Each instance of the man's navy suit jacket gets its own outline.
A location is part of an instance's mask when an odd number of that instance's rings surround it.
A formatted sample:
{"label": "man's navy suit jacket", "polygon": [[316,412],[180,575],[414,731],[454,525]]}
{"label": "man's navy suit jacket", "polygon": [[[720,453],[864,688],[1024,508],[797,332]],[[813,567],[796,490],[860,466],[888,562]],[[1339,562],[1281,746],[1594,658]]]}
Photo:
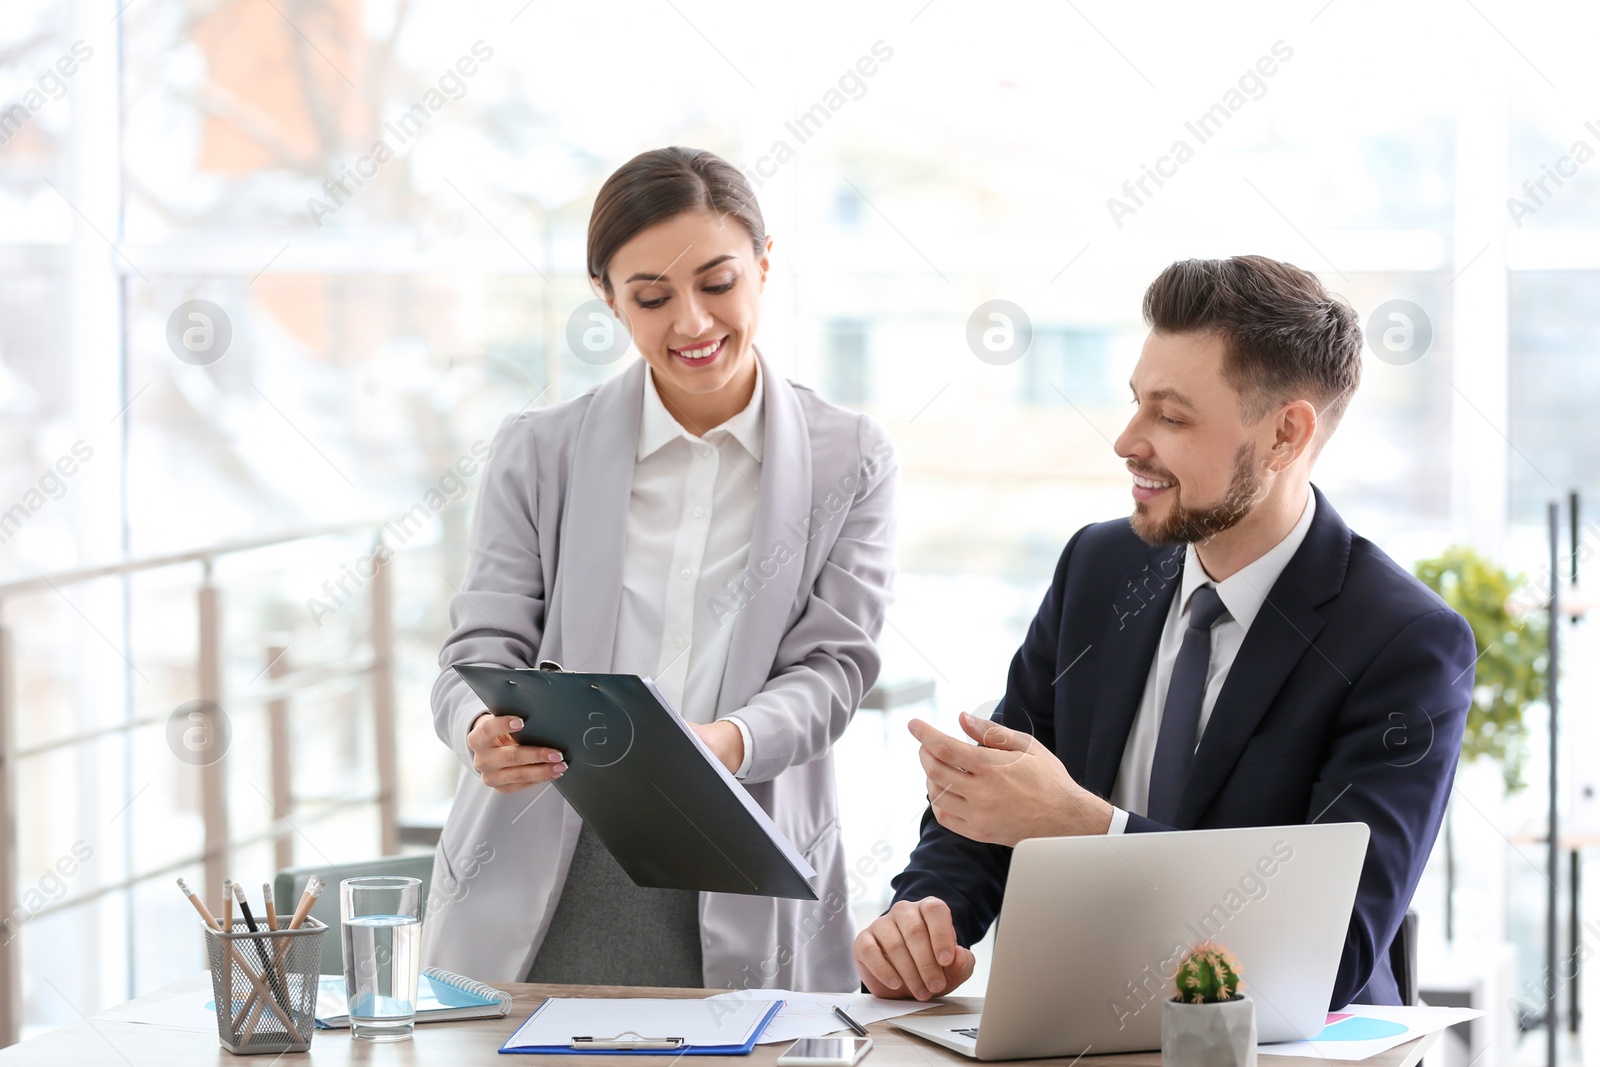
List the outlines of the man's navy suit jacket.
{"label": "man's navy suit jacket", "polygon": [[[1330,1006],[1400,1002],[1388,954],[1440,827],[1455,773],[1473,682],[1476,643],[1465,620],[1369,541],[1353,533],[1315,487],[1316,509],[1310,528],[1247,632],[1204,730],[1173,827],[1130,813],[1127,832],[1360,821],[1372,832]],[[995,721],[1032,735],[1056,753],[1078,784],[1109,799],[1172,600],[1181,586],[1184,546],[1148,546],[1121,520],[1084,527],[1065,545],[1054,579],[1012,663]],[[920,842],[894,884],[895,901],[937,896],[951,907],[959,942],[969,946],[982,938],[999,912],[1012,849],[972,841],[937,824],[930,808],[923,816]],[[1104,921],[1093,916],[1070,916],[1067,921]]]}

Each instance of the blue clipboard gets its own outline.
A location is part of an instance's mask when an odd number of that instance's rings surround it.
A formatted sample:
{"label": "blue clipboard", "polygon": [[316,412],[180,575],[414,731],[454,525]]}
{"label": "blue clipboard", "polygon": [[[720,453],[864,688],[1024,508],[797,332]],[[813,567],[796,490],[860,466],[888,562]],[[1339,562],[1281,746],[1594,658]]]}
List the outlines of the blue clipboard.
{"label": "blue clipboard", "polygon": [[[640,1009],[641,1005],[661,1006],[665,1001],[619,999],[610,1001],[594,998],[550,998],[540,1005],[498,1050],[503,1054],[589,1055],[748,1055],[784,1002],[780,1000],[747,1003],[751,1009],[764,1009],[753,1024],[746,1021],[742,1040],[728,1043],[694,1043],[682,1037],[641,1033],[632,1029],[597,1035],[571,1035],[562,1043],[516,1044],[523,1032],[531,1027],[559,1025],[550,1020],[545,1012],[580,1006],[590,1012],[614,1012],[614,1019],[606,1024],[586,1026],[611,1031],[615,1019],[628,1018],[637,1021],[645,1015]],[[713,1002],[689,999],[671,1002],[673,1008],[687,1008],[691,1005],[705,1005]],[[548,1042],[552,1035],[547,1033],[541,1036]]]}

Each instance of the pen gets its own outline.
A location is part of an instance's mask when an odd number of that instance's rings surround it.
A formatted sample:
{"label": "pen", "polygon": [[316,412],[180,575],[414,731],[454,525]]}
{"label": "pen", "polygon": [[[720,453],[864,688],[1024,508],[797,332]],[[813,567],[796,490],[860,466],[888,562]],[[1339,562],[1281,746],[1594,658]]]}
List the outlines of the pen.
{"label": "pen", "polygon": [[849,1026],[854,1032],[860,1036],[865,1037],[869,1036],[867,1029],[846,1012],[843,1007],[835,1005],[832,1009],[835,1015]]}
{"label": "pen", "polygon": [[308,881],[304,891],[289,924],[288,929],[298,929],[303,923],[315,901],[323,890],[323,881],[318,877],[313,875]]}
{"label": "pen", "polygon": [[206,924],[214,930],[221,931],[221,925],[198,896],[186,883],[184,878],[180,877],[177,880],[177,885]]}

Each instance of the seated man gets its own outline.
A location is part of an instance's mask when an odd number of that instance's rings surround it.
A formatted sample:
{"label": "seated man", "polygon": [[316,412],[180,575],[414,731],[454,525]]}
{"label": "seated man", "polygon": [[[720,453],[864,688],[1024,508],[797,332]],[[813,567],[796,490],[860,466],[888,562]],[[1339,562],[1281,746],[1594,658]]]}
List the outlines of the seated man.
{"label": "seated man", "polygon": [[[861,980],[874,995],[923,999],[954,990],[973,972],[970,950],[997,918],[1013,846],[1023,838],[1341,821],[1364,821],[1372,831],[1331,1003],[1399,1003],[1387,956],[1440,826],[1455,772],[1473,681],[1475,642],[1467,622],[1371,543],[1350,530],[1310,479],[1312,467],[1359,382],[1362,339],[1355,313],[1304,270],[1261,257],[1177,262],[1155,279],[1143,298],[1149,334],[1130,382],[1136,411],[1114,447],[1132,474],[1133,515],[1078,530],[1064,548],[1049,589],[1014,659],[993,722],[962,715],[961,725],[976,746],[914,721],[930,798],[918,845],[894,884],[895,904],[856,938],[854,951]],[[1063,915],[1063,922],[1101,922],[1105,917]]]}

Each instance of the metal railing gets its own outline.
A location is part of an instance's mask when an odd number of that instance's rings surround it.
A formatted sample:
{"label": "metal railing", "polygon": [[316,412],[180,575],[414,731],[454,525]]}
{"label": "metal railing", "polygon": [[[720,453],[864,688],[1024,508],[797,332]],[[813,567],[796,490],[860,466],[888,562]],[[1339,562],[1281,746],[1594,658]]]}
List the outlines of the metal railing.
{"label": "metal railing", "polygon": [[[393,652],[392,581],[387,564],[375,566],[369,589],[371,658],[341,667],[292,671],[281,643],[264,645],[269,681],[264,691],[236,702],[258,704],[267,714],[274,819],[264,831],[236,839],[229,828],[225,758],[197,767],[204,849],[150,870],[64,898],[27,914],[26,920],[81,904],[200,863],[203,867],[203,893],[208,900],[220,900],[230,854],[238,848],[271,840],[279,869],[292,865],[292,836],[302,825],[356,806],[378,804],[383,855],[398,853],[398,769]],[[4,616],[7,602],[14,598],[107,578],[187,565],[201,567],[198,597],[198,698],[220,708],[224,703],[222,593],[215,580],[216,562],[222,557],[318,538],[372,530],[375,549],[383,540],[383,522],[370,521],[299,530],[267,537],[230,541],[187,551],[41,575],[0,584],[0,925],[11,921],[22,911],[18,898],[17,771],[22,761],[164,722],[168,715],[136,717],[19,747],[15,742],[16,705],[15,641]],[[378,785],[377,792],[326,799],[311,814],[296,813],[289,759],[289,699],[292,693],[338,679],[370,675]],[[0,927],[0,1049],[18,1041],[21,1024],[19,923]]]}

